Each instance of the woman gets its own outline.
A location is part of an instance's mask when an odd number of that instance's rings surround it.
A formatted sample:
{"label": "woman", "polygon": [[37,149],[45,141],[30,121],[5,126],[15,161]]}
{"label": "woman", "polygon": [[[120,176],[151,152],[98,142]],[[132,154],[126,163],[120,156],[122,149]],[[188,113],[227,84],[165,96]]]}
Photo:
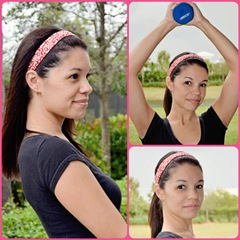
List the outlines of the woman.
{"label": "woman", "polygon": [[13,63],[9,88],[7,93],[5,115],[3,126],[3,172],[7,178],[19,177],[19,170],[25,196],[37,213],[47,233],[50,238],[117,238],[126,236],[126,225],[119,211],[121,200],[121,192],[116,183],[106,175],[88,159],[81,146],[73,139],[72,135],[74,124],[74,120],[83,117],[88,104],[88,97],[92,90],[88,80],[91,70],[91,66],[86,44],[71,32],[52,26],[47,26],[33,31],[23,40],[18,49]]}
{"label": "woman", "polygon": [[206,64],[200,56],[192,53],[182,53],[173,60],[170,66],[166,80],[167,89],[164,100],[164,106],[167,117],[163,119],[150,107],[145,98],[140,82],[138,78],[138,74],[153,51],[169,32],[179,25],[172,17],[172,10],[178,3],[171,3],[168,7],[165,19],[137,45],[130,55],[130,84],[130,98],[130,116],[134,125],[143,144],[224,144],[224,139],[226,130],[238,106],[238,51],[234,45],[204,17],[198,8],[194,3],[188,3],[194,8],[194,18],[186,25],[191,25],[200,29],[217,48],[225,60],[229,70],[228,74],[224,82],[220,95],[208,110],[199,117],[197,115],[195,111],[204,99],[206,92],[206,87],[208,80],[208,72]]}
{"label": "woman", "polygon": [[202,168],[194,156],[184,152],[170,152],[161,158],[156,167],[155,172],[155,178],[154,193],[149,212],[149,222],[151,230],[151,238],[193,238],[194,236],[192,226],[192,220],[197,214],[202,204],[204,195],[203,190],[203,182],[204,184]]}

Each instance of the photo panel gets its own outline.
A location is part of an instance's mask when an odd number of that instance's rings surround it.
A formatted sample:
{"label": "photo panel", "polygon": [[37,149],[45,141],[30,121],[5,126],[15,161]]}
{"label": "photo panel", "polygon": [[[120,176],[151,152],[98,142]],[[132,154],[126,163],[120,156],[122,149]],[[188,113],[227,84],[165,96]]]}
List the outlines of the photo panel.
{"label": "photo panel", "polygon": [[[234,147],[161,147],[150,146],[148,147],[132,147],[129,151],[129,188],[130,236],[133,238],[151,238],[151,231],[148,222],[148,217],[151,203],[153,197],[155,181],[155,169],[160,159],[165,155],[173,151],[178,151],[190,154],[199,161],[203,175],[203,191],[204,197],[201,206],[196,215],[192,220],[193,224],[193,232],[196,238],[235,238],[238,234],[238,169],[239,165],[238,160],[238,149]],[[197,176],[194,171],[199,167],[182,172],[178,180],[181,187],[174,185],[170,192],[173,196],[169,203],[166,197],[163,201],[174,213],[176,218],[181,220],[181,213],[185,211],[182,207],[190,202],[195,202],[189,196],[184,198],[182,196],[183,192],[187,192],[191,187],[191,179]],[[165,191],[169,191],[168,181],[174,178],[179,166],[173,170],[171,169],[170,176],[165,185]],[[197,182],[195,183],[196,191],[199,191]],[[180,218],[177,215],[180,208]],[[189,164],[184,163],[181,167]],[[183,179],[185,182],[181,182]]]}
{"label": "photo panel", "polygon": [[[129,141],[133,144],[210,144],[236,144],[238,141],[238,112],[236,111],[238,100],[237,68],[238,54],[236,49],[238,45],[238,7],[236,2],[197,2],[196,4],[202,15],[208,20],[207,28],[211,27],[211,31],[204,31],[206,30],[194,22],[185,23],[179,24],[171,28],[169,25],[173,24],[173,20],[170,21],[171,14],[166,18],[167,13],[170,2],[132,2],[129,7],[129,51],[130,55],[129,62],[129,94],[128,96],[130,121],[129,122]],[[206,127],[206,133],[217,138],[209,140],[208,136],[201,131],[201,139],[187,139],[180,134],[185,131],[176,131],[180,128],[174,126],[173,121],[169,120],[174,111],[169,113],[169,107],[165,107],[169,101],[167,99],[166,90],[168,71],[170,67],[170,63],[175,57],[185,52],[195,53],[206,62],[208,68],[208,72],[206,92],[202,96],[199,104],[193,107],[198,117],[204,114],[213,106],[218,119],[214,121],[216,126],[220,119],[222,127],[227,127],[225,136],[217,136],[216,133],[220,134],[221,126],[216,130],[210,133],[213,127],[207,127],[208,123],[204,123]],[[158,118],[166,120],[167,129],[166,134],[170,133],[170,137],[163,139],[156,135],[161,127],[157,122]],[[216,106],[215,102],[220,96],[224,99],[224,95],[229,93],[229,97],[221,102],[219,109],[227,109],[230,111],[219,111]],[[225,40],[216,33],[214,28],[217,28],[235,47],[231,48]],[[229,79],[229,69],[233,67],[232,62],[234,66],[236,78]],[[230,48],[235,52],[231,56],[235,56],[231,61],[227,61]],[[165,19],[170,22],[167,26],[160,29],[160,25],[163,24]],[[235,82],[232,90],[226,82]],[[183,18],[191,14],[184,11]],[[141,87],[136,83],[135,79],[139,80]],[[186,108],[189,108],[189,103],[184,103]],[[174,12],[174,8],[179,6],[173,6],[170,11]],[[152,110],[156,113],[154,120]],[[224,83],[226,87],[222,95]],[[142,97],[142,90],[145,97]],[[196,105],[196,101],[191,103]],[[224,106],[227,101],[228,105]],[[228,51],[224,50],[228,47]],[[195,100],[199,97],[195,96]]]}

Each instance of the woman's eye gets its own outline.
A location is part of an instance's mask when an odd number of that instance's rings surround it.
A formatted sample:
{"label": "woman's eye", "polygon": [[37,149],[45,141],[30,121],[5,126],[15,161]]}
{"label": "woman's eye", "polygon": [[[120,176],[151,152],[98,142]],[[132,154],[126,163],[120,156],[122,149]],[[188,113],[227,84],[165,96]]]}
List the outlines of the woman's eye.
{"label": "woman's eye", "polygon": [[207,84],[203,83],[199,85],[202,87],[207,87]]}
{"label": "woman's eye", "polygon": [[179,185],[177,188],[182,190],[186,188],[184,185]]}
{"label": "woman's eye", "polygon": [[74,74],[69,77],[72,79],[78,79],[79,75],[78,74]]}
{"label": "woman's eye", "polygon": [[185,81],[184,84],[189,85],[191,85],[191,81]]}
{"label": "woman's eye", "polygon": [[203,185],[201,184],[199,185],[197,185],[196,188],[199,189],[203,189]]}

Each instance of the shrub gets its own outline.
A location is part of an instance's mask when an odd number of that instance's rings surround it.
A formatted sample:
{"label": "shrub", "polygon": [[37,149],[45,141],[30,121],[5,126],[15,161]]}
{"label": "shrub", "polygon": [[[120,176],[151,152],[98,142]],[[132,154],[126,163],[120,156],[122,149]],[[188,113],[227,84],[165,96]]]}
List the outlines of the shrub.
{"label": "shrub", "polygon": [[17,207],[11,198],[2,208],[2,233],[5,238],[47,238],[47,235],[38,217],[35,212],[32,208],[29,203],[25,201],[24,206],[25,207]]}
{"label": "shrub", "polygon": [[122,198],[121,207],[120,211],[125,220],[127,219],[127,176],[126,176],[121,179],[122,180],[117,180],[116,182],[120,188],[121,190]]}
{"label": "shrub", "polygon": [[111,147],[111,177],[114,179],[120,179],[124,177],[127,173],[126,171],[127,167],[127,141],[126,116],[124,115],[117,115],[119,116],[114,116],[110,118],[110,129]]}
{"label": "shrub", "polygon": [[[127,151],[126,120],[126,116],[119,114],[120,115],[110,117],[110,130],[111,148],[110,146],[111,152],[111,177],[115,179],[120,179],[126,175]],[[81,144],[91,160],[107,174],[109,167],[106,162],[104,162],[102,157],[101,136],[101,119],[97,118],[87,123],[81,124],[77,124],[76,129],[77,136],[76,139]]]}

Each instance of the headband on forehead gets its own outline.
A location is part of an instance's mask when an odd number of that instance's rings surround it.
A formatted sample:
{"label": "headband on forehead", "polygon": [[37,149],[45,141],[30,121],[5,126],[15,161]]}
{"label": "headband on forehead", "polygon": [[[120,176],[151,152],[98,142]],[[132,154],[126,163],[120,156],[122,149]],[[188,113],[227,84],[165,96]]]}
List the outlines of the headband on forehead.
{"label": "headband on forehead", "polygon": [[47,54],[49,52],[50,52],[53,47],[62,39],[67,36],[74,35],[74,34],[70,32],[65,30],[61,30],[53,34],[42,43],[35,53],[29,64],[28,69],[29,70],[35,70]]}
{"label": "headband on forehead", "polygon": [[181,56],[174,61],[171,65],[168,71],[168,75],[166,76],[170,76],[173,71],[177,66],[180,63],[184,60],[187,59],[197,59],[203,62],[204,62],[204,59],[198,55],[196,54],[191,53],[193,54],[188,54]]}
{"label": "headband on forehead", "polygon": [[155,179],[155,183],[158,184],[161,176],[163,172],[169,163],[176,158],[182,156],[188,156],[194,159],[196,158],[190,154],[183,152],[178,152],[173,154],[172,154],[163,160],[163,161],[159,166],[156,173]]}

